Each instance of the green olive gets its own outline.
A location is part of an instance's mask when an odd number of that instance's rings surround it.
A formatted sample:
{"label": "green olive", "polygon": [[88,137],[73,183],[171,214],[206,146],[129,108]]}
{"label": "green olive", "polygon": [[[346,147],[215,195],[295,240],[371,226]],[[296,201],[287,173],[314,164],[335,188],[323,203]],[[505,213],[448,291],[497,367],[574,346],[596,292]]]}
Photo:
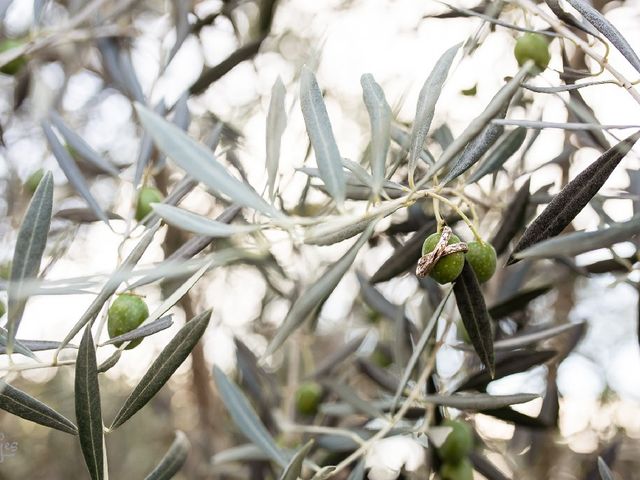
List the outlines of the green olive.
{"label": "green olive", "polygon": [[497,258],[496,252],[493,246],[487,242],[471,241],[473,242],[468,242],[468,252],[465,253],[466,259],[473,269],[477,278],[480,283],[483,283],[487,281],[492,277],[496,270]]}
{"label": "green olive", "polygon": [[438,453],[443,462],[455,464],[466,458],[473,448],[473,435],[471,427],[466,423],[458,420],[446,419],[440,424],[443,426],[451,427],[452,429],[445,441],[438,449]]}
{"label": "green olive", "polygon": [[441,480],[473,480],[473,468],[471,462],[465,458],[458,462],[452,463],[447,462],[443,463],[440,469],[440,476]]}
{"label": "green olive", "polygon": [[[464,266],[465,257],[463,252],[459,252],[444,256],[434,266],[429,275],[437,282],[441,284],[445,284],[454,281],[460,274]],[[441,233],[433,233],[424,241],[422,249],[422,255],[425,255],[434,250],[441,237]],[[460,239],[455,235],[451,235],[449,239],[448,245],[459,243]]]}
{"label": "green olive", "polygon": [[321,401],[323,391],[321,385],[315,382],[305,382],[299,386],[295,394],[296,406],[297,411],[301,414],[309,416],[316,415]]}
{"label": "green olive", "polygon": [[40,168],[32,173],[26,180],[24,185],[26,189],[32,196],[44,176],[44,169]]}
{"label": "green olive", "polygon": [[519,65],[521,66],[528,60],[533,60],[537,68],[541,71],[545,70],[548,65],[551,58],[546,38],[542,35],[537,33],[526,33],[517,40],[514,50],[514,54]]}
{"label": "green olive", "polygon": [[[124,334],[139,327],[148,316],[149,314],[148,308],[144,301],[139,296],[131,294],[120,294],[108,309],[108,331],[110,338],[116,337]],[[131,342],[125,349],[132,349],[141,343],[142,339],[138,339]],[[121,343],[114,344],[119,347]]]}
{"label": "green olive", "polygon": [[[8,63],[0,67],[0,72],[7,75],[15,75],[21,71],[27,63],[27,59],[23,54]],[[0,53],[22,46],[24,43],[21,41],[13,39],[6,39],[0,43]]]}
{"label": "green olive", "polygon": [[161,192],[156,187],[142,187],[139,193],[136,208],[135,217],[137,221],[143,220],[152,210],[151,203],[160,203],[164,198]]}

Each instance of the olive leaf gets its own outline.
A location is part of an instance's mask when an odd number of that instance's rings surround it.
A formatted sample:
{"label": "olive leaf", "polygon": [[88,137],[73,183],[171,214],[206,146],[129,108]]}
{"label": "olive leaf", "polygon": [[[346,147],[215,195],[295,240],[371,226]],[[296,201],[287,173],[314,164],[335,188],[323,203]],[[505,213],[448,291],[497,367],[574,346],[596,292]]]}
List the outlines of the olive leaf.
{"label": "olive leaf", "polygon": [[298,450],[289,463],[286,467],[282,474],[279,478],[279,480],[297,480],[301,475],[302,469],[304,462],[305,458],[308,454],[312,447],[314,443],[314,439],[311,439],[303,446]]}
{"label": "olive leaf", "polygon": [[[57,211],[54,215],[54,218],[72,221],[78,223],[90,223],[102,220],[90,209],[86,208],[66,208]],[[105,213],[110,220],[124,220],[121,216],[113,212],[107,211]]]}
{"label": "olive leaf", "polygon": [[[60,346],[60,342],[54,341],[29,340],[21,339],[14,339],[14,353],[20,353],[35,359],[36,357],[31,353],[37,351],[43,351],[55,349]],[[7,353],[6,346],[3,344],[5,340],[4,340],[2,332],[0,330],[0,354],[4,354]]]}
{"label": "olive leaf", "polygon": [[539,395],[526,393],[510,395],[491,395],[483,393],[471,394],[435,395],[427,395],[420,397],[420,401],[461,410],[483,410],[499,408],[517,404],[527,403],[539,397]]}
{"label": "olive leaf", "polygon": [[269,204],[250,187],[229,174],[222,164],[217,161],[211,151],[201,144],[190,138],[186,133],[157,114],[137,102],[135,105],[138,116],[142,124],[153,139],[159,149],[192,177],[199,180],[214,191],[230,197],[235,203],[252,208],[268,216],[275,217],[282,217],[282,213]]}
{"label": "olive leaf", "polygon": [[260,225],[234,225],[209,218],[181,208],[161,203],[152,203],[152,207],[155,213],[159,215],[166,223],[185,231],[208,236],[214,238],[221,238],[251,232],[260,229]]}
{"label": "olive leaf", "polygon": [[370,278],[370,283],[373,284],[386,281],[396,276],[405,272],[409,269],[414,266],[421,256],[422,246],[427,235],[434,232],[436,228],[436,224],[435,220],[430,220],[414,234],[401,246],[397,248],[391,255]]}
{"label": "olive leaf", "polygon": [[518,259],[531,258],[546,258],[560,256],[573,256],[586,252],[602,248],[610,247],[617,243],[622,242],[629,241],[640,232],[640,217],[635,217],[626,222],[611,224],[608,228],[587,232],[575,232],[548,239],[538,243],[517,253],[514,257]]}
{"label": "olive leaf", "polygon": [[356,465],[351,472],[347,480],[364,480],[365,478],[365,460],[361,459]]}
{"label": "olive leaf", "polygon": [[104,478],[103,438],[103,428],[95,348],[91,331],[91,323],[86,328],[79,346],[75,372],[75,408],[80,444],[88,471],[93,480]]}
{"label": "olive leaf", "polygon": [[[145,170],[154,152],[154,146],[152,138],[148,132],[142,134],[140,141],[138,154],[135,166],[133,185],[137,188],[140,184]],[[163,98],[154,106],[154,112],[163,118],[166,113],[166,105]]]}
{"label": "olive leaf", "polygon": [[498,320],[507,316],[512,313],[523,309],[533,300],[549,292],[553,287],[550,285],[544,285],[539,287],[527,289],[519,291],[495,304],[489,308],[489,314],[494,320]]}
{"label": "olive leaf", "polygon": [[547,419],[541,418],[539,416],[534,417],[524,414],[509,407],[502,407],[502,408],[482,410],[480,413],[491,416],[506,422],[514,423],[515,425],[532,429],[547,429],[553,426]]}
{"label": "olive leaf", "polygon": [[597,460],[598,471],[600,476],[602,480],[614,480],[613,472],[611,471],[603,459],[599,456]]}
{"label": "olive leaf", "polygon": [[70,183],[78,193],[82,196],[89,207],[105,224],[109,225],[109,219],[92,194],[80,169],[65,147],[62,146],[56,135],[53,131],[48,121],[42,120],[41,126],[54,156]]}
{"label": "olive leaf", "polygon": [[285,106],[285,99],[286,91],[283,82],[279,76],[272,87],[270,101],[266,124],[266,166],[268,177],[268,184],[269,198],[273,202],[275,195],[275,185],[278,168],[280,153],[282,136],[286,127],[287,121]]}
{"label": "olive leaf", "polygon": [[29,421],[74,435],[78,435],[78,428],[69,420],[59,413],[43,403],[0,379],[0,409]]}
{"label": "olive leaf", "polygon": [[[504,126],[489,123],[480,133],[467,144],[455,163],[441,182],[445,185],[449,183],[456,178],[465,172],[480,160],[484,155],[491,148],[504,132]],[[496,114],[500,118],[504,118],[507,112],[507,104]]]}
{"label": "olive leaf", "polygon": [[600,12],[583,0],[566,0],[573,7],[597,30],[612,43],[634,68],[640,73],[640,59],[628,42],[623,36]]}
{"label": "olive leaf", "polygon": [[483,455],[476,451],[471,451],[469,454],[469,458],[471,461],[474,469],[488,480],[510,480],[510,478],[506,476],[491,462]]}
{"label": "olive leaf", "polygon": [[356,362],[358,369],[371,380],[382,388],[394,394],[398,387],[399,383],[396,375],[391,373],[369,360],[364,358],[358,358]]}
{"label": "olive leaf", "polygon": [[331,353],[319,361],[314,370],[311,374],[307,375],[308,378],[320,378],[329,374],[338,366],[344,363],[344,361],[357,351],[367,336],[363,334],[357,336],[348,342],[341,348]]}
{"label": "olive leaf", "polygon": [[349,386],[339,381],[328,378],[323,381],[323,384],[327,386],[335,395],[355,410],[354,412],[360,413],[372,418],[382,418],[383,416],[382,411],[377,408],[372,402],[365,400]]}
{"label": "olive leaf", "polygon": [[488,174],[493,173],[502,167],[503,164],[514,154],[515,154],[522,145],[526,137],[527,131],[524,127],[518,127],[507,134],[504,139],[500,141],[487,157],[470,176],[466,183],[468,184],[476,182]]}
{"label": "olive leaf", "polygon": [[388,104],[383,90],[371,74],[363,74],[360,80],[363,92],[363,97],[369,116],[371,127],[370,161],[373,180],[372,191],[374,198],[380,195],[385,176],[387,154],[390,146],[391,124],[391,110]]}
{"label": "olive leaf", "polygon": [[545,2],[551,11],[561,20],[567,24],[579,29],[588,34],[599,38],[597,31],[595,31],[591,25],[578,21],[573,15],[565,11],[560,5],[559,0],[545,0]]}
{"label": "olive leaf", "polygon": [[514,374],[523,372],[534,366],[541,365],[553,358],[558,353],[554,350],[542,350],[538,351],[524,350],[517,350],[498,354],[495,364],[495,372],[493,376],[485,369],[471,373],[461,381],[455,391],[474,390],[483,390],[489,382]]}
{"label": "olive leaf", "polygon": [[460,277],[455,280],[453,290],[460,315],[465,328],[469,335],[473,347],[492,377],[495,373],[495,361],[493,347],[493,335],[491,325],[491,319],[487,310],[481,289],[472,267],[466,260]]}
{"label": "olive leaf", "polygon": [[335,139],[330,121],[322,95],[313,72],[305,66],[302,70],[300,76],[300,103],[307,131],[316,156],[316,160],[324,183],[329,193],[336,202],[338,208],[342,208],[345,198],[346,184],[342,166],[341,156]]}
{"label": "olive leaf", "polygon": [[529,73],[529,71],[533,64],[532,61],[527,61],[520,69],[494,96],[482,113],[471,122],[460,135],[456,136],[451,144],[447,146],[438,160],[429,170],[425,176],[424,182],[436,174],[444,167],[472,140],[497,116],[502,112],[520,88],[520,84]]}
{"label": "olive leaf", "polygon": [[149,336],[168,328],[173,324],[172,315],[168,315],[146,324],[141,326],[124,334],[111,338],[107,341],[103,342],[100,346],[115,344],[122,342],[127,342]]}
{"label": "olive leaf", "polygon": [[371,235],[376,222],[372,221],[347,252],[336,262],[319,276],[317,280],[293,303],[282,324],[269,344],[263,356],[265,358],[273,354],[286,340],[307,318],[307,317],[323,303],[333,291],[354,261],[360,248],[367,242]]}
{"label": "olive leaf", "polygon": [[409,174],[409,184],[412,188],[414,184],[414,174],[417,164],[418,156],[422,153],[425,140],[433,119],[436,105],[441,93],[443,85],[446,79],[451,66],[461,44],[457,44],[445,51],[438,60],[433,69],[425,81],[419,94],[411,135],[411,141],[409,155],[408,176]]}
{"label": "olive leaf", "polygon": [[23,291],[23,284],[28,280],[37,276],[39,271],[46,244],[50,226],[53,200],[53,178],[51,172],[47,172],[40,182],[29,204],[17,237],[11,267],[10,278],[8,288],[8,299],[7,350],[10,354],[13,350],[13,344],[27,301],[27,297]]}
{"label": "olive leaf", "polygon": [[122,354],[122,349],[117,349],[114,353],[99,365],[98,364],[97,371],[99,373],[104,373],[116,365],[120,358]]}
{"label": "olive leaf", "polygon": [[110,430],[114,430],[124,423],[142,408],[157,393],[189,355],[204,333],[211,317],[211,310],[207,310],[188,321],[165,347],[147,371],[136,387],[125,401],[113,420]]}
{"label": "olive leaf", "polygon": [[65,123],[61,116],[57,112],[53,111],[49,113],[49,120],[56,128],[64,138],[69,146],[81,157],[88,162],[103,172],[116,177],[120,176],[117,168],[107,161],[97,152],[79,135]]}
{"label": "olive leaf", "polygon": [[530,193],[530,184],[531,180],[529,177],[524,184],[518,190],[506,209],[510,215],[504,215],[500,224],[490,243],[495,248],[497,255],[502,255],[507,249],[511,241],[524,226],[526,219],[527,207],[529,203]]}
{"label": "olive leaf", "polygon": [[175,432],[175,438],[170,447],[163,457],[160,462],[145,478],[145,480],[170,480],[183,466],[187,458],[190,447],[190,443],[187,437],[183,432],[179,430]]}
{"label": "olive leaf", "polygon": [[221,398],[236,425],[245,436],[256,445],[262,449],[268,456],[282,467],[285,468],[288,462],[286,455],[282,452],[260,420],[252,406],[239,388],[227,378],[223,371],[216,366],[213,367],[213,376]]}
{"label": "olive leaf", "polygon": [[558,325],[553,325],[547,328],[541,328],[531,329],[531,331],[523,330],[512,336],[494,342],[494,351],[512,350],[529,346],[535,343],[559,336],[563,333],[583,329],[586,323],[582,322],[577,322]]}
{"label": "olive leaf", "polygon": [[640,137],[640,132],[636,132],[607,151],[564,187],[553,199],[539,216],[529,225],[513,250],[508,263],[512,264],[519,260],[515,258],[516,254],[535,244],[561,233],[582,210],[603,185],[616,167],[631,149]]}

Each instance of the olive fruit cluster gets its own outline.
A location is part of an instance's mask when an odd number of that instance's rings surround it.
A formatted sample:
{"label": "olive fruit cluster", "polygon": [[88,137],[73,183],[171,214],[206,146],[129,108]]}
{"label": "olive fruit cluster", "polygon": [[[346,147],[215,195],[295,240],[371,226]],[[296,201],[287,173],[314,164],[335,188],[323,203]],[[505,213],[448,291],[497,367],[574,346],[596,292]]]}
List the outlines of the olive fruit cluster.
{"label": "olive fruit cluster", "polygon": [[[461,273],[463,269],[465,260],[470,264],[474,271],[479,282],[484,283],[492,277],[496,269],[497,257],[495,250],[489,243],[482,241],[473,241],[467,243],[468,250],[466,253],[458,252],[446,255],[439,259],[432,269],[429,274],[435,281],[441,284],[445,284],[454,281]],[[422,249],[422,256],[426,255],[434,250],[441,237],[440,233],[433,233],[424,241]],[[460,238],[452,234],[450,237],[447,245],[460,243]]]}
{"label": "olive fruit cluster", "polygon": [[[108,321],[107,325],[110,339],[124,334],[139,327],[149,315],[148,307],[143,300],[139,296],[132,294],[120,294],[108,309]],[[126,349],[132,349],[141,343],[142,337],[129,343]],[[121,344],[121,342],[115,344],[118,348]]]}
{"label": "olive fruit cluster", "polygon": [[437,450],[438,455],[442,462],[440,469],[440,476],[441,480],[473,480],[473,469],[470,461],[468,457],[473,448],[473,435],[470,426],[464,422],[456,420],[447,419],[442,422],[441,426],[451,427],[452,429],[445,441]]}

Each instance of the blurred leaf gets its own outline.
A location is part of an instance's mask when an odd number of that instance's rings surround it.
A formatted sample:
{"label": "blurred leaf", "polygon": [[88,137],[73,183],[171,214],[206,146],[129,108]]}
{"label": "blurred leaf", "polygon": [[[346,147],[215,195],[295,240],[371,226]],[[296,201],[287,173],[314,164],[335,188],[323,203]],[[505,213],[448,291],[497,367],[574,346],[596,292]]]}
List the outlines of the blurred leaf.
{"label": "blurred leaf", "polygon": [[[144,132],[140,138],[138,155],[135,164],[135,168],[133,182],[134,187],[139,188],[145,169],[150,161],[154,152],[154,148],[152,138],[148,132]],[[163,98],[154,106],[154,112],[163,118],[166,113],[166,105]]]}
{"label": "blurred leaf", "polygon": [[386,159],[390,144],[391,110],[388,104],[383,90],[371,74],[363,74],[360,80],[363,92],[363,97],[369,116],[371,127],[370,161],[373,179],[373,184],[372,189],[374,198],[379,196],[385,179],[386,165]]}
{"label": "blurred leaf", "polygon": [[461,381],[459,386],[454,391],[460,391],[476,389],[477,390],[484,389],[490,382],[516,373],[520,373],[525,371],[532,367],[542,365],[554,357],[558,353],[554,350],[542,350],[538,351],[524,350],[516,350],[498,355],[495,366],[495,375],[492,377],[486,369],[475,372],[471,372],[466,378]]}
{"label": "blurred leaf", "polygon": [[526,214],[530,196],[530,177],[516,193],[511,201],[508,205],[505,211],[509,212],[509,215],[504,215],[498,228],[490,243],[492,244],[495,249],[498,256],[503,254],[507,249],[511,241],[524,226],[526,219]]}
{"label": "blurred leaf", "polygon": [[[79,223],[90,223],[103,220],[97,216],[93,210],[85,208],[67,208],[65,209],[59,210],[54,214],[54,218],[67,220]],[[115,213],[107,211],[106,214],[109,219],[114,220],[124,220],[121,216]]]}
{"label": "blurred leaf", "polygon": [[178,430],[172,444],[159,463],[145,478],[145,480],[170,480],[181,468],[185,462],[190,448],[190,443],[187,437],[183,432]]}
{"label": "blurred leaf", "polygon": [[395,249],[393,253],[371,277],[369,282],[373,284],[389,280],[405,272],[410,268],[415,266],[416,263],[421,256],[422,246],[428,234],[433,233],[436,228],[436,224],[435,220],[431,220],[413,235],[401,246]]}
{"label": "blurred leaf", "polygon": [[610,247],[617,243],[629,241],[640,232],[640,215],[626,222],[611,224],[608,228],[587,232],[574,232],[545,240],[519,252],[513,257],[518,259],[529,258],[546,258],[566,255],[567,256],[573,256],[597,249]]}
{"label": "blurred leaf", "polygon": [[514,264],[517,260],[514,255],[548,238],[553,237],[561,233],[582,210],[603,185],[615,168],[631,149],[640,137],[640,132],[636,132],[607,151],[564,187],[553,199],[539,216],[529,225],[512,252],[509,262]]}
{"label": "blurred leaf", "polygon": [[535,343],[556,337],[566,332],[574,330],[579,330],[585,326],[585,322],[579,322],[575,323],[569,323],[542,328],[537,327],[531,331],[523,330],[510,337],[499,340],[494,342],[494,351],[512,350],[529,346]]}
{"label": "blurred leaf", "polygon": [[501,420],[512,423],[520,427],[524,427],[534,429],[547,429],[553,427],[546,420],[538,417],[534,417],[527,415],[508,407],[502,407],[504,408],[490,409],[481,411],[482,414],[492,416]]}
{"label": "blurred leaf", "polygon": [[[391,124],[390,131],[390,137],[401,149],[400,155],[403,156],[407,155],[409,151],[411,142],[410,134],[395,124]],[[435,163],[435,160],[429,151],[424,146],[419,155],[419,159],[426,164],[431,165]],[[435,131],[438,132],[439,128]]]}
{"label": "blurred leaf", "polygon": [[573,7],[597,30],[610,41],[640,74],[640,59],[627,41],[617,29],[597,10],[591,5],[582,0],[566,0]]}
{"label": "blurred leaf", "polygon": [[342,158],[335,140],[329,117],[319,88],[315,76],[311,70],[305,66],[302,70],[300,80],[300,99],[302,111],[307,131],[316,156],[316,160],[321,176],[328,191],[341,210],[344,201],[346,185],[342,165]]}
{"label": "blurred leaf", "polygon": [[97,371],[99,373],[103,373],[107,371],[117,364],[122,354],[123,350],[117,349],[114,353],[99,365],[98,364]]}
{"label": "blurred leaf", "polygon": [[49,115],[50,122],[55,126],[70,147],[82,158],[93,165],[100,170],[117,178],[120,171],[107,161],[98,153],[81,137],[67,125],[57,112],[53,111]]}
{"label": "blurred leaf", "polygon": [[110,430],[114,430],[124,423],[146,404],[164,385],[192,351],[204,333],[211,315],[211,310],[207,310],[188,321],[165,347],[150,367],[133,391],[125,401],[113,420]]}
{"label": "blurred leaf", "polygon": [[312,378],[320,378],[330,374],[334,368],[344,363],[345,360],[357,351],[362,344],[366,336],[363,334],[357,336],[345,344],[342,348],[338,349],[319,360],[313,372],[306,377]]}
{"label": "blurred leaf", "polygon": [[65,147],[61,145],[56,135],[47,121],[43,120],[41,125],[52,152],[62,170],[72,186],[82,196],[89,207],[105,224],[109,225],[109,219],[92,194],[80,169]]}
{"label": "blurred leaf", "polygon": [[351,247],[339,260],[321,274],[315,282],[294,302],[281,325],[265,351],[263,358],[267,358],[275,352],[297,328],[299,328],[309,315],[325,301],[333,291],[346,273],[355,259],[360,248],[365,244],[372,234],[375,222],[372,222]]}
{"label": "blurred leaf", "polygon": [[531,84],[522,84],[522,87],[528,90],[538,93],[556,93],[568,91],[575,90],[586,87],[607,84],[613,84],[618,85],[617,81],[609,80],[603,81],[585,82],[578,84],[571,84],[561,85],[550,87],[543,87]]}
{"label": "blurred leaf", "polygon": [[492,395],[479,393],[481,394],[433,395],[427,395],[419,398],[422,401],[461,410],[483,410],[500,408],[511,405],[526,403],[540,397],[536,394],[526,394],[528,393],[509,395]]}
{"label": "blurred leaf", "polygon": [[23,292],[23,283],[27,280],[37,276],[45,248],[50,226],[53,197],[53,178],[51,172],[47,172],[40,182],[29,204],[18,233],[12,262],[8,292],[7,350],[10,354],[13,350],[13,342],[20,324],[27,300]]}
{"label": "blurred leaf", "polygon": [[425,176],[425,181],[437,173],[444,167],[498,115],[510,101],[520,87],[520,83],[529,73],[529,69],[532,65],[532,61],[527,61],[520,69],[496,94],[492,99],[483,112],[470,123],[461,134],[456,137],[453,141],[444,151],[434,166],[432,166]]}
{"label": "blurred leaf", "polygon": [[86,465],[90,475],[93,480],[104,478],[103,447],[103,428],[99,385],[94,342],[91,332],[91,323],[86,327],[79,347],[75,372],[75,409],[80,443]]}
{"label": "blurred leaf", "polygon": [[285,106],[285,97],[286,93],[284,85],[278,76],[272,88],[268,114],[267,115],[266,138],[266,167],[268,175],[268,182],[269,198],[273,202],[275,195],[275,185],[278,168],[280,153],[282,136],[286,127],[287,121]]}
{"label": "blurred leaf", "polygon": [[605,462],[602,458],[603,457],[598,457],[597,461],[599,474],[602,480],[614,480],[613,472],[611,471]]}
{"label": "blurred leaf", "polygon": [[51,408],[20,390],[0,379],[0,409],[29,421],[74,435],[78,435],[78,429],[72,422]]}
{"label": "blurred leaf", "polygon": [[[365,185],[369,187],[373,190],[373,179],[372,175],[367,172],[360,164],[351,160],[343,158],[342,160],[343,166],[349,170],[358,181]],[[347,183],[349,183],[349,179],[347,179]]]}
{"label": "blurred leaf", "polygon": [[488,174],[493,173],[502,167],[503,164],[514,154],[515,154],[524,142],[528,131],[523,127],[518,127],[510,132],[490,153],[487,157],[470,176],[466,183],[468,184],[476,182]]}
{"label": "blurred leaf", "polygon": [[602,124],[595,122],[590,123],[580,122],[555,122],[528,120],[512,119],[493,119],[492,123],[503,126],[515,126],[533,129],[559,129],[569,131],[594,131],[620,129],[635,129],[640,128],[640,125],[634,124]]}
{"label": "blurred leaf", "polygon": [[495,371],[495,362],[493,348],[493,335],[491,327],[491,319],[487,310],[482,292],[472,267],[466,260],[460,277],[455,280],[453,289],[461,318],[473,346],[480,359],[493,378]]}
{"label": "blurred leaf", "polygon": [[347,480],[365,480],[365,463],[364,459],[361,459],[356,465],[351,472]]}
{"label": "blurred leaf", "polygon": [[356,363],[360,371],[371,380],[378,385],[389,392],[394,393],[398,388],[399,383],[397,376],[378,366],[369,360],[364,358],[358,358]]}
{"label": "blurred leaf", "polygon": [[279,480],[297,480],[301,475],[302,470],[304,461],[314,443],[314,439],[310,439],[303,447],[301,447],[298,451],[292,458],[279,478]]}
{"label": "blurred leaf", "polygon": [[419,95],[411,136],[411,146],[409,154],[409,163],[408,168],[409,184],[412,188],[414,184],[414,174],[417,163],[418,157],[422,151],[426,137],[433,119],[436,104],[438,100],[452,63],[458,51],[460,44],[456,44],[445,51],[439,59],[423,85]]}
{"label": "blurred leaf", "polygon": [[270,458],[261,448],[256,445],[251,443],[229,448],[219,452],[215,453],[211,459],[211,465],[216,466],[221,465],[226,463],[239,462],[264,461],[268,461]]}
{"label": "blurred leaf", "polygon": [[492,306],[489,309],[490,317],[495,320],[498,320],[507,316],[512,313],[523,309],[533,300],[549,292],[554,287],[550,285],[546,285],[540,287],[522,290]]}
{"label": "blurred leaf", "polygon": [[235,424],[246,437],[256,445],[260,447],[268,456],[282,467],[285,468],[288,462],[286,456],[279,448],[260,420],[247,399],[239,388],[232,382],[227,377],[216,365],[213,369],[214,379],[220,395]]}
{"label": "blurred leaf", "polygon": [[480,453],[476,451],[471,451],[469,457],[473,465],[474,470],[475,470],[482,475],[488,480],[510,480],[510,478],[506,476],[491,463],[485,456]]}
{"label": "blurred leaf", "polygon": [[419,340],[413,349],[411,357],[404,368],[403,374],[393,399],[393,407],[394,409],[404,389],[407,384],[416,365],[423,352],[426,347],[429,340],[435,332],[437,323],[449,297],[453,289],[450,288],[437,307],[426,325],[421,335]]}
{"label": "blurred leaf", "polygon": [[[58,348],[60,346],[60,342],[54,341],[50,341],[15,339],[14,342],[14,353],[20,353],[35,359],[36,357],[30,352],[50,350]],[[6,354],[6,348],[4,344],[4,338],[2,338],[2,332],[0,332],[0,354]]]}
{"label": "blurred leaf", "polygon": [[371,418],[382,418],[383,414],[371,401],[365,400],[358,395],[351,387],[339,381],[328,378],[323,381],[323,384],[327,385],[331,390],[335,394],[354,409],[354,411],[368,416]]}
{"label": "blurred leaf", "polygon": [[283,215],[262,199],[253,189],[229,174],[226,170],[215,158],[212,152],[202,145],[189,137],[185,132],[142,105],[136,103],[136,110],[142,124],[154,140],[160,150],[194,178],[200,181],[213,190],[230,197],[234,202],[254,209],[268,216],[280,217]]}
{"label": "blurred leaf", "polygon": [[251,232],[260,229],[260,225],[234,225],[209,218],[181,208],[161,203],[156,203],[152,205],[154,211],[167,223],[185,231],[216,238],[228,237],[239,234]]}
{"label": "blurred leaf", "polygon": [[172,315],[168,315],[139,327],[124,334],[111,338],[100,345],[101,346],[119,343],[120,342],[130,341],[149,336],[166,329],[173,325]]}

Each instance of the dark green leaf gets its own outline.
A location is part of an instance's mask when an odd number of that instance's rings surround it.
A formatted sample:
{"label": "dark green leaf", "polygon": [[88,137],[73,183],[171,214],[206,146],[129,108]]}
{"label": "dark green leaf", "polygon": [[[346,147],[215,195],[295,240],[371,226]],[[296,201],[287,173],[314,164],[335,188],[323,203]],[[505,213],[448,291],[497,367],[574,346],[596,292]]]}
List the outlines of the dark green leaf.
{"label": "dark green leaf", "polygon": [[107,341],[102,343],[101,346],[104,345],[115,344],[121,342],[130,341],[149,336],[168,328],[173,324],[172,315],[167,315],[147,324],[121,335],[111,338]]}
{"label": "dark green leaf", "polygon": [[482,410],[480,413],[491,416],[507,422],[513,423],[518,426],[536,429],[547,429],[552,426],[545,420],[540,418],[527,415],[508,407],[503,408]]}
{"label": "dark green leaf", "polygon": [[527,228],[512,252],[509,263],[516,263],[515,254],[537,243],[557,235],[563,231],[582,210],[603,185],[615,168],[631,149],[640,137],[640,132],[636,132],[607,151],[569,183],[557,194],[541,214]]}
{"label": "dark green leaf", "polygon": [[113,420],[110,430],[117,428],[129,419],[149,401],[157,393],[189,355],[204,333],[211,317],[211,310],[207,310],[188,321],[165,347],[150,367],[133,391],[125,401],[123,405]]}
{"label": "dark green leaf", "polygon": [[518,127],[512,131],[499,143],[495,147],[486,158],[471,175],[467,181],[468,184],[476,182],[488,174],[493,173],[502,167],[502,166],[521,146],[524,142],[527,132],[526,128],[522,127]]}
{"label": "dark green leaf", "polygon": [[32,198],[22,222],[17,238],[13,257],[8,292],[7,350],[11,353],[13,349],[13,343],[23,314],[27,299],[22,292],[24,282],[37,276],[45,248],[50,225],[53,199],[53,178],[51,172],[47,172],[40,182]]}
{"label": "dark green leaf", "polygon": [[79,347],[75,373],[75,408],[80,444],[88,471],[93,480],[101,480],[104,476],[103,449],[103,428],[95,348],[91,331],[91,323],[86,328]]}
{"label": "dark green leaf", "polygon": [[483,363],[493,377],[495,370],[493,346],[493,335],[491,327],[491,322],[480,286],[473,270],[469,263],[465,261],[463,270],[459,277],[455,280],[453,289],[460,316],[474,348]]}
{"label": "dark green leaf", "polygon": [[471,461],[475,470],[482,475],[488,480],[511,480],[506,476],[496,467],[483,455],[477,451],[473,451],[468,455]]}
{"label": "dark green leaf", "polygon": [[525,224],[526,218],[527,207],[529,203],[530,193],[530,177],[517,192],[505,211],[509,214],[504,216],[491,242],[496,251],[497,255],[503,254],[507,249],[510,242]]}
{"label": "dark green leaf", "polygon": [[220,395],[233,420],[236,425],[248,439],[258,446],[283,468],[287,465],[288,461],[285,455],[279,448],[271,436],[262,423],[247,399],[239,388],[227,378],[225,374],[216,366],[214,366],[213,373],[214,379]]}
{"label": "dark green leaf", "polygon": [[165,454],[159,464],[145,478],[145,480],[170,480],[182,467],[186,460],[190,446],[190,443],[184,432],[177,430],[175,439],[169,449]]}
{"label": "dark green leaf", "polygon": [[549,285],[520,291],[509,297],[490,307],[489,312],[492,319],[497,320],[501,319],[514,312],[519,311],[526,307],[532,300],[549,292],[553,287]]}
{"label": "dark green leaf", "polygon": [[305,459],[314,443],[313,439],[307,442],[304,446],[300,448],[296,454],[293,457],[279,478],[279,480],[297,480],[301,475],[303,465]]}
{"label": "dark green leaf", "polygon": [[98,373],[104,373],[117,364],[122,354],[122,350],[118,349],[112,355],[99,365],[97,369]]}
{"label": "dark green leaf", "polygon": [[419,399],[422,401],[461,410],[483,410],[501,408],[511,405],[525,403],[540,397],[535,394],[495,395],[479,393],[480,394],[466,394],[462,395],[458,394],[450,395],[427,395]]}
{"label": "dark green leaf", "polygon": [[370,161],[373,179],[372,189],[375,197],[379,195],[385,178],[386,160],[390,144],[391,110],[386,100],[383,90],[371,74],[365,74],[361,76],[361,83],[363,91],[363,97],[369,116],[371,126]]}
{"label": "dark green leaf", "polygon": [[[54,341],[26,340],[22,339],[14,339],[14,353],[20,353],[25,354],[24,350],[26,348],[28,352],[42,351],[55,349],[60,346],[60,342]],[[2,344],[4,340],[0,336],[0,354],[6,354],[6,347]],[[27,353],[27,356],[34,358],[31,354]],[[23,349],[17,349],[19,344]]]}
{"label": "dark green leaf", "polygon": [[611,471],[605,462],[601,457],[598,457],[597,461],[599,474],[602,480],[614,480],[613,472]]}
{"label": "dark green leaf", "polygon": [[78,435],[78,429],[72,422],[48,406],[2,380],[0,380],[0,409],[27,420],[74,435]]}

